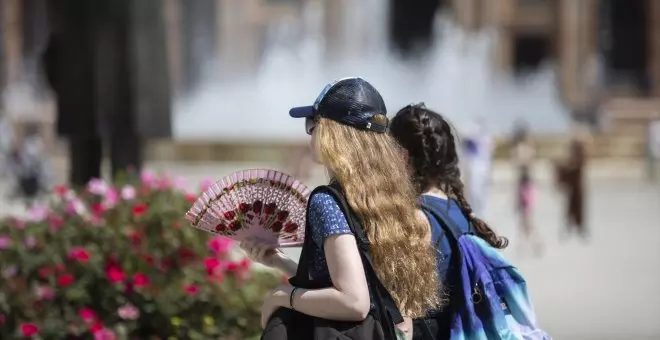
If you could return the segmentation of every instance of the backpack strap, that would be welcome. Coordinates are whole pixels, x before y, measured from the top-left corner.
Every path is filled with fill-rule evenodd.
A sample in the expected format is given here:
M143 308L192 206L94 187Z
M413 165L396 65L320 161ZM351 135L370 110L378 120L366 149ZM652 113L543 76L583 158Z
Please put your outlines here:
M354 233L358 241L358 245L361 251L364 251L369 258L368 260L372 266L369 253L370 251L370 242L363 229L362 228L358 218L348 204L345 197L343 190L337 182L332 182L327 186L324 187L330 192L340 205L349 223L349 226Z
M393 323L392 327L397 324L402 323L404 320L394 300L377 275L369 252L370 243L356 215L350 207L340 186L335 181L329 185L324 187L328 193L332 194L339 204L347 219L350 228L355 234L358 246L362 260L367 280L369 283L369 289L379 311L381 321L385 321L382 317L387 316ZM383 327L388 327L391 325L383 325Z
M449 235L453 241L457 241L464 233L449 216L446 211L439 209L433 205L427 204L422 196L421 205L422 209L428 212L432 215L439 221L441 226Z
M419 200L422 209L436 219L444 232L448 237L449 244L452 250L452 259L449 265L446 286L451 297L448 305L444 307L441 311L432 311L428 317L439 320L440 324L444 327L451 327L446 323L448 319L464 303L460 293L460 287L462 287L462 280L461 269L463 261L463 253L458 241L459 238L466 233L461 230L451 218L446 211L435 206L426 203L423 196Z

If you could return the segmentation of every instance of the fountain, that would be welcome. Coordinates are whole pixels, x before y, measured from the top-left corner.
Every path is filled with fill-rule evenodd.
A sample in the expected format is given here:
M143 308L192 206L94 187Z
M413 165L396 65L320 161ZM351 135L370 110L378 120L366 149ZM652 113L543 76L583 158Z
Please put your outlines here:
M499 72L495 68L492 55L495 33L487 29L473 34L462 31L446 16L439 16L435 27L439 32L435 46L425 59L414 64L407 64L395 59L387 50L386 33L386 9L379 0L346 1L346 19L341 30L346 43L330 63L324 57L320 15L321 7L317 1L307 1L302 15L295 23L284 23L270 32L276 39L279 31L284 41L274 41L266 47L259 70L254 77L238 80L207 79L199 89L178 100L174 117L174 135L176 140L199 140L223 142L261 141L266 142L293 142L306 140L300 121L286 118L290 106L310 104L329 80L352 75L359 75L370 81L381 91L391 114L397 109L412 102L424 101L427 105L445 114L460 131L471 120L478 118L496 135L508 134L517 119L528 120L531 130L541 133L555 133L567 131L569 123L565 108L560 101L553 64L547 64L539 71L520 80Z

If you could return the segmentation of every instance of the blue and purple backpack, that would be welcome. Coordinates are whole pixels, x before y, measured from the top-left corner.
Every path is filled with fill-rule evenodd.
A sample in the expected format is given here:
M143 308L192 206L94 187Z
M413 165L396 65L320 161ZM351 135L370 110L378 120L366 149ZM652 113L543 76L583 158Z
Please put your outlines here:
M499 251L472 232L465 233L457 226L445 211L422 203L422 208L438 220L452 247L452 262L448 276L450 300L449 309L441 313L442 317L447 317L450 339L455 340L475 340L479 339L498 340L541 340L552 339L549 335L539 328L533 306L528 293L525 280L517 268L501 255ZM438 231L433 230L432 240L436 240L443 235L437 235Z

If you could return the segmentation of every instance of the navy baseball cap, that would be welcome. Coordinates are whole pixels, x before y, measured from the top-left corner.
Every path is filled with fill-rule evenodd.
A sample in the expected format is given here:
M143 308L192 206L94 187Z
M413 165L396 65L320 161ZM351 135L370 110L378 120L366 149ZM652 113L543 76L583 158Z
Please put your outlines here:
M312 106L305 106L292 108L289 112L290 116L296 118L313 117L317 115L360 129L382 133L386 132L388 127L387 119L382 119L374 120L373 118L378 115L386 116L387 112L385 104L380 94L372 85L362 78L356 77L350 77L337 80L327 85L320 94Z

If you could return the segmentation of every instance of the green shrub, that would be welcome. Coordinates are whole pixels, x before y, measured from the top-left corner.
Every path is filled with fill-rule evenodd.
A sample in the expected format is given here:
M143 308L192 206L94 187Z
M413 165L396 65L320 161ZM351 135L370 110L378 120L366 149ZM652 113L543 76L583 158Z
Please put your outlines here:
M174 181L144 172L139 180L114 187L96 179L83 190L76 192L64 186L55 187L50 201L47 205L33 207L27 219L6 218L0 224L0 339L27 337L48 339L83 338L108 339L168 339L247 339L259 336L261 299L280 282L280 278L269 272L252 270L249 261L236 256L233 242L189 227L183 216L196 196L183 192Z

